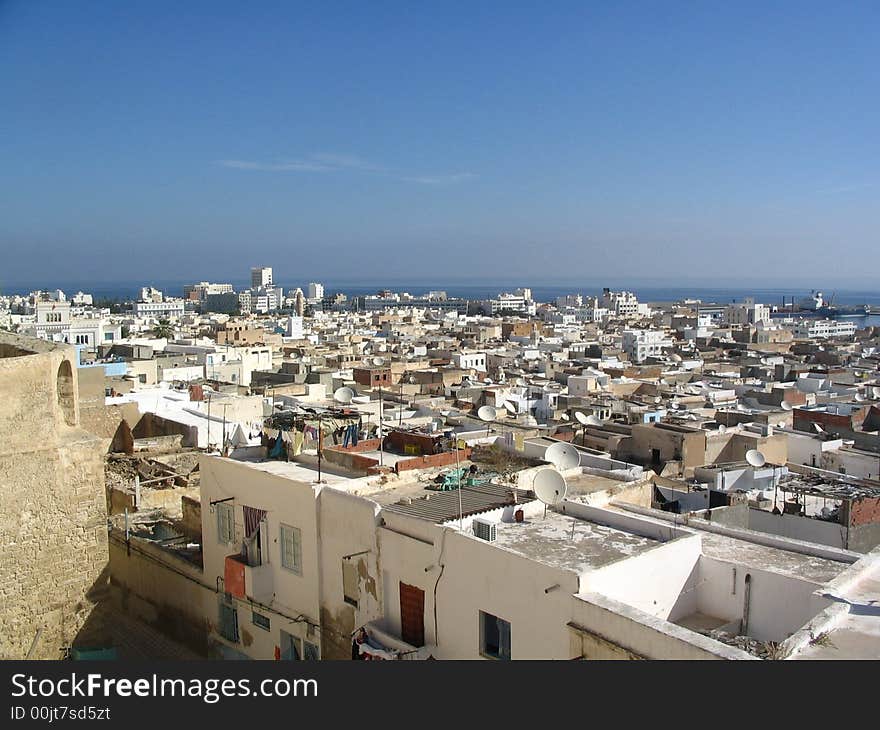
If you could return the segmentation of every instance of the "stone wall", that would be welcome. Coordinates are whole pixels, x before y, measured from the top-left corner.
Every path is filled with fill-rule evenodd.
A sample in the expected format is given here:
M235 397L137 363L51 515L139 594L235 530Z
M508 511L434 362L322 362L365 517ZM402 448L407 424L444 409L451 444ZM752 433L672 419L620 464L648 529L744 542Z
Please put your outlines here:
M0 562L0 659L60 658L66 648L73 646L96 601L101 599L106 589L108 556L107 513L104 485L103 457L110 440L97 437L80 428L75 348L0 332L0 534L3 558Z

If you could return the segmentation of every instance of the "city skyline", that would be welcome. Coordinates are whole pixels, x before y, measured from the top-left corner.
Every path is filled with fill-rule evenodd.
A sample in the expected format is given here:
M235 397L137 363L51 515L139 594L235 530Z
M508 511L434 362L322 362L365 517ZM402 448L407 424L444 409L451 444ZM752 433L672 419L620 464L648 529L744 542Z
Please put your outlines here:
M803 287L869 286L878 219L876 200L877 52L869 32L879 18L875 6L825 9L817 4L741 4L735 8L648 9L632 5L608 9L557 3L550 12L500 6L444 6L416 18L396 8L262 6L259 13L226 3L181 7L159 2L138 10L97 2L82 6L9 2L0 11L0 76L6 107L0 139L0 244L5 252L3 287L26 281L80 278L97 282L130 279L228 278L233 258L272 260L280 278L413 281L431 261L431 281L492 280L502 263L505 281L628 279L672 283L723 276L726 282L780 281Z

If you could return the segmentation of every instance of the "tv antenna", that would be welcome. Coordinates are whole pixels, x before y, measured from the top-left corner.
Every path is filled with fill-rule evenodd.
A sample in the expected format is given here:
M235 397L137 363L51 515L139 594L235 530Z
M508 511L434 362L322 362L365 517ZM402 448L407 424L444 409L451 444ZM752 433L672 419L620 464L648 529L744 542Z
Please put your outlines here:
M497 418L497 411L493 406L485 405L478 409L477 415L479 419L487 423L487 437L489 436L491 427L489 424Z
M533 490L537 498L545 505L543 513L546 518L547 506L554 506L564 499L567 493L567 484L564 478L559 472L552 468L545 468L539 470L535 475L533 482Z
M754 468L760 468L766 464L766 459L763 453L756 449L750 449L745 456L747 463Z
M544 456L544 460L553 464L558 470L562 471L580 466L580 453L576 448L568 444L560 442L552 445L547 449Z

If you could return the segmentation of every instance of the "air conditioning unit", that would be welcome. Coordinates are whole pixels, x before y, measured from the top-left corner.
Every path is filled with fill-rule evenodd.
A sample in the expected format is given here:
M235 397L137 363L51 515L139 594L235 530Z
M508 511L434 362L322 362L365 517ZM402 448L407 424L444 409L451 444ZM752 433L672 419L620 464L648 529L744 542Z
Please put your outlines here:
M474 535L479 538L488 542L492 542L496 540L496 523L486 520L478 518L474 518L472 521Z

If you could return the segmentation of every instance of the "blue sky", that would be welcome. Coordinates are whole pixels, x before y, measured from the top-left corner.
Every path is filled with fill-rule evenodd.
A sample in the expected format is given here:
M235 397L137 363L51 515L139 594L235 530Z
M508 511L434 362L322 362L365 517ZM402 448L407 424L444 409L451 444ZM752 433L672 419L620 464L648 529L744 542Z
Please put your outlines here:
M241 278L251 265L273 265L277 278L572 281L608 277L661 282L742 283L752 277L771 283L824 287L875 284L880 243L880 49L880 4L875 2L499 3L89 2L0 1L0 281L69 280Z

